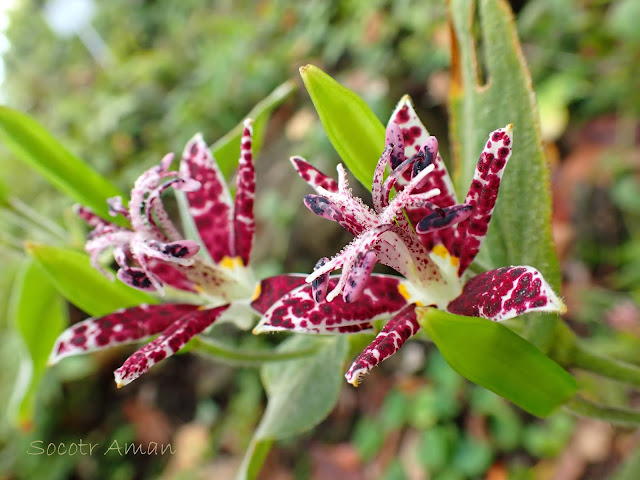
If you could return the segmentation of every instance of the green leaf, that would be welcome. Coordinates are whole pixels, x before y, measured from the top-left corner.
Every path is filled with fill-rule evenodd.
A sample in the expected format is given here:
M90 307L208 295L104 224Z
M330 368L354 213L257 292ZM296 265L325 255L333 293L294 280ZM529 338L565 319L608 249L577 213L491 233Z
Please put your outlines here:
M67 324L67 316L64 302L52 285L47 275L30 259L26 259L16 279L11 296L9 313L25 347L25 355L20 360L20 366L17 383L13 390L11 401L11 409L17 424L24 429L29 429L33 421L35 398L39 385L45 371L49 355L56 339Z
M251 441L248 451L246 453L235 480L249 480L256 479L269 452L273 443L273 440L261 440L255 437Z
M563 404L575 394L577 387L575 379L561 367L524 339L499 323L476 317L466 317L452 314L431 308L423 308L419 316L419 322L436 345L451 367L467 379L509 400L527 412L543 417L549 415L554 409Z
M0 180L0 206L4 206L8 204L10 196L9 188L8 187L5 182L1 179Z
M273 363L265 365L262 369L262 377L268 397L267 407L249 448L237 477L239 479L255 479L271 444L275 440L286 438L308 430L322 421L331 411L337 402L341 386L344 382L342 374L343 366L348 349L348 340L342 336L321 337L300 335L289 338L278 347L277 351L282 353L317 348L317 352L313 355L283 363Z
M376 164L384 149L385 133L385 128L361 97L352 91L341 85L328 75L318 68L312 65L308 65L300 68L300 73L329 139L336 150L348 168L367 189L371 190L373 176Z
M461 194L469 188L479 156L490 132L511 123L514 127L513 152L505 171L496 207L486 240L478 257L478 262L485 268L522 264L535 266L557 292L560 288L559 267L551 236L551 204L549 174L542 146L537 108L530 75L520 48L512 14L508 3L503 0L479 0L480 25L473 26L474 2L466 0L451 0L449 8L454 38L452 43L451 129L453 150L456 155L455 189ZM550 347L557 317L549 315L537 319L526 337L545 351ZM483 47L481 59L476 59L473 29L479 30ZM482 85L477 65L479 60L483 61L488 78Z
M62 295L79 308L92 316L102 316L121 308L129 307L145 303L149 304L158 303L156 299L144 293L134 289L118 281L111 281L91 266L87 255L68 248L34 244L27 244L27 251L35 261L47 274L51 282Z
M279 86L259 103L245 117L254 119L253 128L253 143L252 145L254 157L256 158L262 146L267 124L272 113L279 105L295 91L296 87L293 82L287 81ZM233 171L237 167L240 151L240 143L243 130L243 124L242 122L217 141L210 147L213 155L223 175L228 178Z
M32 118L25 114L0 105L0 138L15 154L19 158L37 171L62 192L70 196L73 200L94 210L96 214L109 219L108 209L105 202L107 198L120 195L126 198L118 189L89 166L65 149L54 137ZM114 218L114 222L123 224L124 219Z

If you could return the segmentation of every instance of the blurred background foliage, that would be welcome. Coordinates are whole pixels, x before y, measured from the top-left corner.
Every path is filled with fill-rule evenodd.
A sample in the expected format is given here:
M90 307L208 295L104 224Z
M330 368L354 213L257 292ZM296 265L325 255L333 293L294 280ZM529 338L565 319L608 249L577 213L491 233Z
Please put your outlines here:
M383 120L403 93L410 93L421 117L446 151L449 39L443 0L293 1L114 0L92 3L68 0L56 24L55 5L64 1L17 0L9 11L5 33L11 48L4 53L5 77L1 90L5 104L31 114L75 154L127 191L137 175L170 151L178 151L199 130L211 144L239 122L252 107L284 80L297 77L297 67L313 62L362 95ZM640 3L635 0L522 0L513 3L518 28L537 92L554 193L554 235L564 275L564 290L571 326L601 349L632 362L640 361L640 209L639 194L640 35L637 25ZM638 445L638 434L559 413L545 421L535 420L489 392L463 381L431 346L413 342L372 374L358 391L344 387L336 410L313 432L277 445L268 458L261 478L420 479L464 479L607 478ZM67 360L43 377L33 423L16 428L9 405L20 365L21 345L9 314L0 319L1 342L0 407L0 479L79 479L232 478L264 407L265 398L255 369L236 369L191 355L177 355L125 389L116 391L111 372L126 357L127 349ZM262 274L311 269L316 259L345 243L341 232L300 209L305 184L295 180L286 158L295 153L304 155L328 172L337 160L303 88L273 116L258 164L258 261ZM81 246L84 233L70 213L70 202L3 149L0 153L0 250L0 309L7 312L24 239ZM32 440L68 444L81 440L106 448L114 442L171 443L177 454L161 456L77 455L26 455ZM640 401L617 384L583 380L583 389L614 404ZM62 240L24 213L25 204L59 225L68 233ZM83 319L83 314L68 305L71 320ZM249 338L243 347L271 340ZM82 5L93 8L83 22Z

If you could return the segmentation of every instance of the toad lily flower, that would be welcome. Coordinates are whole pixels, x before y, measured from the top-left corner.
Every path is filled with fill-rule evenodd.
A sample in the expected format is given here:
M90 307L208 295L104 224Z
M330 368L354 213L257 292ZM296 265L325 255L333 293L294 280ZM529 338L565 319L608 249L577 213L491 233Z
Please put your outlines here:
M404 342L419 330L415 306L432 306L457 314L501 321L532 311L562 311L565 307L538 271L531 266L509 266L472 276L467 269L476 256L486 234L496 201L501 178L511 153L512 141L511 124L491 133L478 162L473 180L464 203L458 204L446 167L439 153L437 140L429 134L418 118L407 96L397 106L387 126L386 147L375 170L372 187L373 210L351 195L343 166L338 166L339 181L335 182L299 157L292 158L292 163L302 178L314 188L318 195L306 195L304 204L316 214L336 222L355 236L354 240L331 260L324 258L317 263L314 272L305 279L309 283L291 291L274 303L255 329L254 333L283 330L311 333L326 333L327 326L356 332L371 328L371 320L392 317L374 340L356 359L345 376L356 387L362 376L401 348ZM389 266L405 277L371 274L376 262ZM336 269L342 269L341 276L329 276ZM384 179L387 166L391 168L390 174ZM398 193L390 200L393 187Z
M177 171L169 170L174 155L165 155L160 165L146 171L135 183L127 209L119 197L108 200L112 215L123 215L130 221L131 229L103 220L84 207L77 208L78 214L93 228L85 247L94 266L106 275L113 277L99 263L99 258L104 249L112 249L115 262L119 267L116 277L131 287L164 295L165 287L172 293L183 292L181 298L193 299L195 303L168 303L153 305L141 305L117 311L100 318L91 318L78 323L65 330L56 341L49 362L54 363L65 357L159 336L129 357L114 373L117 386L126 385L147 371L151 366L178 351L192 338L217 321L253 319L256 311L265 312L269 295L277 298L305 281L299 276L281 276L265 280L265 296L254 297L260 290L248 266L255 230L253 211L255 184L255 174L253 162L251 120L246 120L242 138L236 192L234 203L222 175L202 137L198 134L187 144ZM183 191L189 204L189 211L206 251L196 241L184 239L170 218L161 200L161 193L169 187Z

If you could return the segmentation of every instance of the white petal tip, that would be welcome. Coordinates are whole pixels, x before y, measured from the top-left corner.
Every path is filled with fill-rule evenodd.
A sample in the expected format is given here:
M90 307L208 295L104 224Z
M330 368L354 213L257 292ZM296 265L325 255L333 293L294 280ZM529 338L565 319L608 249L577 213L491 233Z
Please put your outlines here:
M345 375L347 382L356 388L360 385L360 381L361 377L365 372L364 372L360 370L357 371L352 373L348 371Z
M412 106L412 102L411 98L408 94L404 94L401 98L399 102L400 105L407 105Z

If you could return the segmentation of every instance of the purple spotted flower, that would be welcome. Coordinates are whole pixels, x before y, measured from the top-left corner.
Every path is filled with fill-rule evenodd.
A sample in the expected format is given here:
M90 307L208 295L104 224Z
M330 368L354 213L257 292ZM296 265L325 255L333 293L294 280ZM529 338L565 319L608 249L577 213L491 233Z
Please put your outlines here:
M135 182L127 209L119 197L108 200L112 215L122 215L129 221L131 228L122 227L98 217L87 208L78 207L78 214L93 228L85 247L95 268L110 277L114 277L98 263L103 252L109 248L118 267L117 278L131 287L164 296L184 298L193 303L165 303L154 305L141 305L117 311L100 318L90 318L70 327L58 337L49 361L54 363L65 357L159 336L133 354L114 373L117 386L126 385L147 371L151 366L178 351L192 338L214 323L228 319L245 325L267 309L271 300L304 283L304 277L283 275L265 280L264 292L248 267L255 229L253 211L255 180L252 150L252 134L251 121L247 119L242 138L235 201L231 196L221 173L202 137L198 134L186 145L178 170L170 170L173 154L165 156L160 165L147 171ZM186 240L170 218L162 202L161 195L169 187L184 192L192 219L199 235L198 241Z
M501 321L532 311L562 311L565 307L538 271L529 265L504 267L473 276L467 269L476 256L486 234L496 201L502 175L511 153L512 141L512 125L491 132L478 162L474 177L464 202L459 204L445 165L439 153L437 139L428 135L406 95L398 104L387 126L386 147L375 170L372 186L372 209L350 194L343 166L338 165L339 181L335 182L298 156L291 159L298 172L316 191L316 195L307 195L303 202L314 213L338 223L355 236L354 240L332 259L323 258L317 264L313 273L306 278L307 284L290 291L271 306L255 329L254 333L283 330L311 333L327 333L328 328L356 332L371 328L371 321L380 318L391 318L374 340L355 360L345 376L356 387L362 376L401 348L404 342L419 330L415 306L433 306L453 313ZM394 269L404 277L371 274L375 263L381 263ZM341 269L340 276L329 276L336 269ZM391 200L392 188L398 193ZM384 178L388 166L391 172Z

